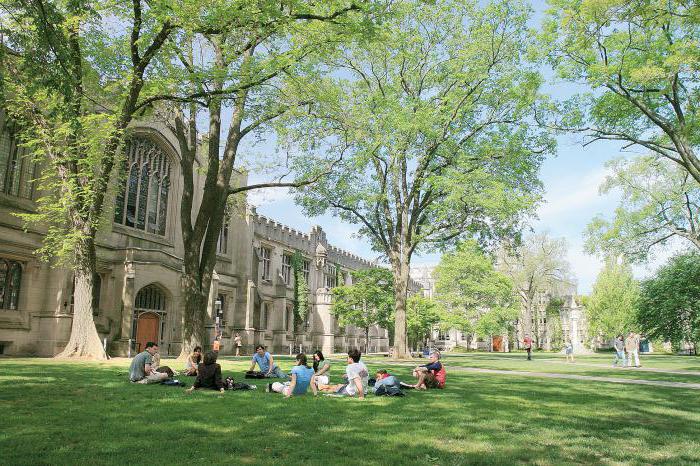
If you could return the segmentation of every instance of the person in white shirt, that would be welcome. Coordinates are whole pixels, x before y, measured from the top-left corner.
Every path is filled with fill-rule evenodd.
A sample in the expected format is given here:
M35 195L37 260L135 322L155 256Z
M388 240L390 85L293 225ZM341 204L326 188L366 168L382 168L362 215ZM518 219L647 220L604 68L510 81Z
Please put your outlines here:
M325 385L319 384L317 388L321 391L334 393L343 396L356 396L360 399L364 399L368 385L369 372L364 363L360 361L361 353L358 349L353 349L348 352L346 371L343 377L347 379L347 383L335 385Z

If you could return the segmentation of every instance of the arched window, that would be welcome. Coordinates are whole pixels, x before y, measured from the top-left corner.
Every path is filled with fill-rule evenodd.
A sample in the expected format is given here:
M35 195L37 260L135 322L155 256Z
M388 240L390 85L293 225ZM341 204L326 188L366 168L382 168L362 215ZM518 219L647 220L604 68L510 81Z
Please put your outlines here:
M162 149L149 138L141 137L134 137L125 145L125 170L126 182L116 201L114 222L160 235L165 235L170 181L170 161Z
M166 308L166 297L159 287L155 285L149 285L142 288L136 295L135 302L132 329L132 338L137 342L139 350L144 349L146 341L152 341L157 342L162 340L165 332L165 321L164 316Z
M138 311L152 311L161 312L165 311L165 296L159 288L155 285L148 285L140 290L137 294L135 301L135 309Z
M7 119L4 110L0 110L0 192L14 196L31 199L33 195L33 181L36 175L35 170L35 164L33 160L19 144L16 135L16 130L15 126L11 121Z
M20 263L15 261L4 259L0 259L0 309L13 310L17 310L18 306L22 272Z

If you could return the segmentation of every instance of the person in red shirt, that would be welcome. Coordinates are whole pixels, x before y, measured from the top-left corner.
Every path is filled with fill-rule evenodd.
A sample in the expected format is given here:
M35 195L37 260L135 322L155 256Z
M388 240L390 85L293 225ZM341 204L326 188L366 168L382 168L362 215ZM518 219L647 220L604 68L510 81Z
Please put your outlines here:
M529 335L526 335L523 341L524 347L527 352L527 360L531 360L532 340Z
M444 368L440 361L440 353L436 351L430 355L430 363L416 367L413 372L414 377L418 379L416 384L413 387L417 389L440 388L444 388L446 379L446 373Z

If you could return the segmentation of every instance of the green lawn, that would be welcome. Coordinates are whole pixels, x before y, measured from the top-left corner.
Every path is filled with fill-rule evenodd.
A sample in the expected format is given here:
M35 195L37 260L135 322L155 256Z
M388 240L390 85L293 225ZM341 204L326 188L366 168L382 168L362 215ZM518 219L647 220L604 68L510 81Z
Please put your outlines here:
M552 353L538 353L534 355L532 361L526 361L525 353L471 353L467 354L447 355L446 360L447 365L493 369L574 374L578 375L638 379L679 382L700 383L700 359L696 357L659 355L642 355L641 360L642 368L654 368L662 370L677 370L696 371L699 375L673 374L640 370L633 368L612 368L612 354L602 354L578 357L574 363L567 363L563 355ZM381 358L370 358L379 362Z
M459 372L450 373L445 391L409 392L406 398L345 399L306 396L286 400L280 395L263 393L261 384L256 392L198 392L187 396L182 388L131 384L126 381L127 360L107 363L61 363L40 359L0 359L0 405L4 414L0 429L1 464L320 464L437 464L696 464L700 462L700 391L683 389ZM246 362L224 360L224 375L234 373L238 380ZM447 364L464 365L474 357L446 357ZM396 365L394 373L407 379L410 368ZM332 375L339 381L343 363L336 360ZM371 359L370 370L389 365L385 362ZM283 369L291 368L291 362L282 360ZM180 366L164 359L163 364ZM651 374L637 373L639 379Z

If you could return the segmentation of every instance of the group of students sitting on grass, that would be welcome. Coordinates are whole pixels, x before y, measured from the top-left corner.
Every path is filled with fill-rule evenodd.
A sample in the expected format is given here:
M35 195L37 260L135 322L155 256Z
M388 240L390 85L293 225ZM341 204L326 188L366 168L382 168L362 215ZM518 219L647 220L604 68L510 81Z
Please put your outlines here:
M315 396L320 392L337 396L357 397L363 399L370 390L376 394L394 394L404 388L418 389L445 388L446 370L440 361L440 352L431 353L429 364L414 367L413 376L418 380L414 385L403 383L383 369L376 372L375 379L370 379L367 367L361 360L361 351L352 348L348 353L343 383L330 384L330 364L324 357L321 351L316 351L313 355L313 366L309 367L306 354L301 353L296 356L296 363L288 376L275 364L273 356L261 345L257 345L248 374L252 372L256 365L260 368L259 376L291 380L288 381L269 383L266 391L280 393L287 397L306 394L310 387ZM207 351L202 357L200 348L195 348L187 363L184 374L197 377L188 392L201 388L225 391L225 382L222 378L221 367L217 362L218 352ZM131 381L137 383L153 383L166 381L172 375L154 363L154 359L159 362L158 345L149 341L144 352L137 355L132 362L129 375Z

